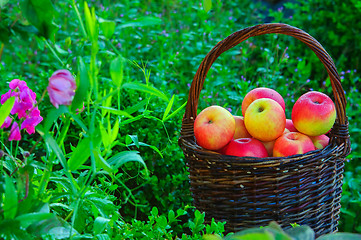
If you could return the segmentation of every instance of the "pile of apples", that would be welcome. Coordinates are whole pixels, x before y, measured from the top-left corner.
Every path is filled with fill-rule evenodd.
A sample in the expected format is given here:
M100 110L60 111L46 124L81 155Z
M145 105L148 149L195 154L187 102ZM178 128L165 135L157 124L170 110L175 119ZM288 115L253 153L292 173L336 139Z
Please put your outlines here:
M317 149L321 149L328 145L329 137L326 135L330 130L334 124L336 117L336 112L335 105L329 96L317 91L310 91L299 97L292 108L291 119L286 119L285 108L285 103L283 97L275 90L268 88L261 87L254 89L247 93L242 102L242 116L234 116L226 109L220 106L215 105L208 107L200 112L197 116L194 123L194 132L197 144L206 149L216 151L222 154L242 157L244 156L265 158L263 157L285 157L297 154L302 154Z

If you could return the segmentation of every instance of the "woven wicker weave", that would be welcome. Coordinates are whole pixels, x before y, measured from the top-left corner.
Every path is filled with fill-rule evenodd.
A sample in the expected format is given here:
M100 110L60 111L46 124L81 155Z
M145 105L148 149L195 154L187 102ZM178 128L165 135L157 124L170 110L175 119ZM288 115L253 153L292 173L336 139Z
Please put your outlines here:
M181 136L179 140L179 144L183 151L189 167L191 190L196 208L206 213L206 219L209 223L212 218L219 221L226 221L226 232L237 231L245 228L268 225L271 220L277 221L281 226L286 228L290 227L290 223L306 224L313 228L317 236L328 233L337 231L340 209L340 201L342 189L343 170L345 158L350 152L350 141L348 131L348 123L345 110L346 104L344 92L334 62L322 46L315 39L305 32L297 28L284 24L274 23L257 25L235 32L217 44L205 57L201 63L194 77L189 93L188 101L182 123ZM328 72L332 86L337 113L337 119L330 133L330 143L326 148L303 154L282 158L271 157L267 158L239 157L222 155L202 148L195 143L193 124L197 114L197 107L200 93L208 71L217 58L224 52L232 48L251 37L272 33L289 35L305 43L319 58Z

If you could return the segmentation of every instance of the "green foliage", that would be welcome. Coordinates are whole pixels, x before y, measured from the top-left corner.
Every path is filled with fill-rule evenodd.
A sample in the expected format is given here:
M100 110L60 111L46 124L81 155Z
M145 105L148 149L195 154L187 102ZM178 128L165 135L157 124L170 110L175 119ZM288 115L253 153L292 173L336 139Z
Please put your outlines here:
M2 95L8 87L7 82L15 78L24 79L40 98L48 83L48 79L55 70L66 68L76 76L77 89L71 106L52 107L47 95L37 104L44 118L35 135L25 135L20 143L8 143L6 130L0 130L0 146L5 155L0 161L0 237L6 239L88 239L201 239L206 233L207 239L222 239L225 223L214 221L205 225L205 214L193 209L186 161L177 143L190 84L201 61L211 48L231 33L248 26L270 21L287 23L305 30L317 39L332 56L340 73L348 102L347 109L352 147L352 151L345 164L345 183L343 188L340 231L361 232L359 217L361 209L359 160L361 156L360 103L360 73L356 71L360 63L360 34L358 20L361 5L354 0L344 2L320 0L287 2L282 8L266 5L260 1L120 1L78 1L62 0L54 2L39 0L23 1L18 5L10 1L0 1L0 86ZM229 108L233 114L241 114L240 104L246 92L255 87L264 86L276 89L285 98L288 114L296 98L309 89L321 90L332 97L332 91L327 74L319 60L303 43L284 35L268 35L249 39L220 56L209 71L201 94L198 109L214 104ZM270 227L247 233L249 238L273 239L295 234L310 236L310 228L294 226L294 233ZM2 104L0 112L9 108ZM225 237L243 237L236 234ZM8 114L0 114L3 119Z
M206 240L260 240L312 240L316 239L314 231L310 227L306 226L296 226L290 229L284 230L275 222L271 222L268 226L261 228L252 228L241 231L234 234L231 234L223 238L216 235L204 235L202 239ZM346 240L357 239L361 239L361 234L341 233L330 233L317 238L319 240L323 240L342 239Z

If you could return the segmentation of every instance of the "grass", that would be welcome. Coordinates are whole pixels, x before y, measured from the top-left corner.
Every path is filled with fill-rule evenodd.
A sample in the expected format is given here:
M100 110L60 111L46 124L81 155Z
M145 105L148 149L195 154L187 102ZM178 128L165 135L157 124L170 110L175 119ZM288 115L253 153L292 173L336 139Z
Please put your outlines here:
M146 232L154 234L153 238L171 238L198 239L204 233L223 233L223 223L203 224L204 216L193 208L185 159L177 143L189 87L202 59L215 44L237 30L264 22L284 22L305 30L321 42L333 58L340 74L348 102L347 109L353 153L347 158L340 231L361 232L361 223L357 219L361 202L358 161L361 157L359 120L360 106L358 58L338 43L338 38L323 38L329 32L339 30L331 27L314 31L308 19L310 13L321 22L329 16L323 11L316 13L304 6L285 5L284 9L258 1L244 1L240 3L212 1L212 10L206 14L201 2L183 1L153 1L127 0L116 3L109 1L88 1L89 13L82 2L60 0L53 3L54 11L48 22L56 24L53 35L35 26L19 5L9 2L1 9L0 29L12 29L0 33L1 48L0 55L0 86L2 95L8 87L7 82L15 78L25 80L38 97L45 96L39 104L44 120L33 135L24 134L20 143L8 142L6 130L0 132L1 149L9 154L2 159L1 172L12 176L11 181L3 175L0 180L3 187L16 189L16 196L2 192L5 199L24 199L12 217L1 215L2 226L10 222L23 225L0 232L5 236L7 231L13 231L15 235L49 239L62 237L55 234L48 236L45 231L54 221L67 237L77 232L77 236L117 239L140 239ZM289 113L296 98L310 89L318 90L332 96L332 91L325 69L314 54L300 42L283 35L267 35L250 39L223 54L213 65L207 76L200 98L198 110L214 104L226 107L234 114L240 115L243 96L252 88L264 86L276 89L285 99ZM45 90L52 72L64 68L70 70L84 90L88 83L88 91L79 97L85 104L84 112L77 114L72 107L55 110ZM37 225L23 216L31 213L44 220ZM28 151L32 155L24 157L22 151ZM352 35L343 34L344 38L352 39ZM355 61L347 61L348 53ZM323 1L312 1L315 6ZM92 150L84 154L89 145ZM354 51L360 51L355 43ZM1 202L2 207L10 202ZM113 132L115 137L110 141Z

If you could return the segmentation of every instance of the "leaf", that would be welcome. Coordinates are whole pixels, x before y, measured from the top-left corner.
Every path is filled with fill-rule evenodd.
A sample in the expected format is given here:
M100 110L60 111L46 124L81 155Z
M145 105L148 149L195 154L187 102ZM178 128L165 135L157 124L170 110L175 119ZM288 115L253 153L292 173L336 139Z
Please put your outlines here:
M76 111L76 109L79 109L83 107L83 103L86 102L88 94L88 90L90 86L90 79L88 74L88 70L82 58L80 57L79 56L78 67L78 74L79 78L77 78L77 87L74 98L72 102L71 107L72 112Z
M76 148L73 152L69 160L68 161L69 170L71 171L75 171L76 170L88 160L90 156L90 143L91 139L88 137L86 138L85 138L79 142Z
M60 116L65 113L68 113L69 111L69 110L66 106L62 105L61 104L57 110L56 108L51 110L50 111L47 115L44 121L44 132L49 132L50 129L52 125L58 118Z
M92 13L91 13L88 5L86 1L84 1L84 12L86 24L87 32L88 32L88 36L90 36L90 39L92 42L97 41L98 38L96 24L96 19L95 15L91 15L95 13L94 12L93 10Z
M110 219L107 219L103 217L97 217L94 222L93 229L93 234L96 235L102 233L105 229L107 224L109 223Z
M202 2L203 8L206 13L210 11L212 7L212 0L203 0Z
M107 39L110 39L114 33L115 31L116 23L113 21L108 20L100 18L98 18L100 27L104 35Z
M102 140L102 142L104 146L106 149L110 146L111 142L111 140L108 133L101 122L99 120L98 124Z
M275 239L271 233L267 232L260 233L254 232L256 233L250 233L244 234L240 236L241 235L233 235L230 237L225 239L230 240L275 240Z
M144 161L137 151L125 151L121 152L108 159L107 162L111 165L113 169L117 169L121 166L128 162L137 162L141 164L146 169L147 169L146 165Z
M316 239L319 240L361 240L361 236L360 234L352 233L334 233L330 234L327 234L322 236Z
M135 118L127 112L122 110L115 109L115 108L100 106L101 109L105 109L107 111L112 113L116 115L123 116L130 118Z
M313 230L308 226L296 226L298 227L291 228L285 231L293 240L314 240L315 238L315 234Z
M221 239L223 238L218 235L208 234L206 234L202 236L202 240L223 240Z
M144 109L144 106L148 103L148 99L145 99L132 106L127 108L127 109L124 110L130 114L132 114L140 110Z
M10 97L0 108L0 127L3 124L6 118L10 114L11 110L12 109L15 102L15 97Z
M16 215L18 207L18 199L17 192L15 188L15 186L11 177L9 177L6 173L5 178L5 198L3 204L4 214L4 218L7 219L14 219L14 218Z
M131 89L136 90L142 92L148 93L152 95L154 95L162 99L167 102L169 102L169 100L166 95L157 89L153 87L149 86L145 84L133 82L134 83L124 83L122 87L126 89Z
M58 28L53 22L55 11L51 0L22 0L21 5L22 13L30 23L38 29L40 35L48 39L54 35Z
M126 139L127 146L128 144L129 146L131 140L135 145L138 149L139 147L139 143L138 136L136 135L127 135L126 138L131 139L130 141Z
M3 8L9 1L10 0L0 0L0 8Z
M187 100L186 102L172 113L165 118L163 119L165 120L161 120L164 122L173 117L179 112L187 105Z
M146 17L141 17L136 20L124 23L119 25L118 28L119 29L121 29L129 27L137 27L152 26L161 24L162 20L159 18L148 16L144 16Z
M112 173L113 171L113 170L107 161L102 157L100 152L97 150L93 150L94 158L95 156L96 165L100 170L101 168L108 172L108 173Z
M110 134L111 143L112 141L113 143L116 139L118 135L119 129L119 119L117 118L114 125L112 130Z
M112 61L110 64L110 72L111 78L115 86L119 87L122 85L123 79L124 62L124 58L120 56L119 56L112 60Z
M166 108L163 115L162 119L163 123L164 121L168 115L173 105L174 99L174 95L173 95Z
M54 214L50 213L38 212L34 212L36 213L29 213L21 215L15 218L17 220L20 222L20 226L25 229L32 224L46 219L53 218L54 216Z
M54 138L47 132L45 133L43 132L39 129L38 131L40 135L42 135L47 145L52 149L59 160L61 164L65 171L68 171L69 168L64 155L62 151Z

